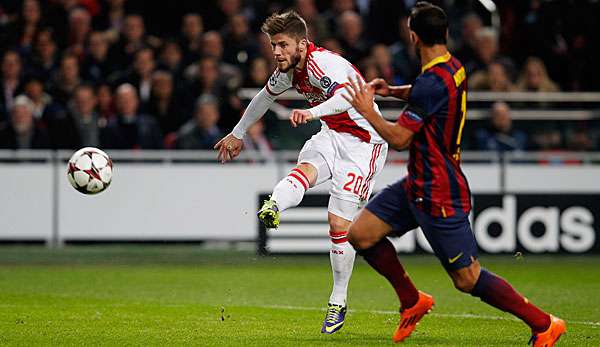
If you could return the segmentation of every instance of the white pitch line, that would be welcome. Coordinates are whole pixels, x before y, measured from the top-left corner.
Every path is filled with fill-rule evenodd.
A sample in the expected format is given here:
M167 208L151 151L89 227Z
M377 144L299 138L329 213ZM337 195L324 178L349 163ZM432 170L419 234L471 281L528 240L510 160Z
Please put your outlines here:
M484 315L470 314L466 313L462 314L452 314L431 312L429 315L441 317L454 318L479 319L492 320L520 321L519 319L511 317L507 317ZM280 305L265 305L263 306L252 306L259 308L284 309L292 310L315 311L327 311L323 308ZM348 312L366 313L388 315L398 315L398 311L377 310L355 309L349 309ZM568 320L568 324L595 326L600 327L600 322L586 321L574 321Z

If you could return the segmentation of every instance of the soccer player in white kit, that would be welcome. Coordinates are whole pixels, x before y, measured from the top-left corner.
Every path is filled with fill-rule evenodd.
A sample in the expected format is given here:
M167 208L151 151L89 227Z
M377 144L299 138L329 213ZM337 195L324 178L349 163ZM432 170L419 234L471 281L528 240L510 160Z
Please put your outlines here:
M334 282L321 332L331 334L343 327L346 311L347 289L354 263L355 251L346 238L352 220L371 195L374 180L384 166L387 153L387 144L361 115L342 96L349 77L362 79L357 69L341 56L316 46L307 39L306 23L295 11L274 14L266 20L261 29L270 38L277 67L265 86L251 101L240 120L231 133L218 142L214 148L219 150L218 158L223 162L234 159L242 150L242 139L249 127L264 115L277 96L292 87L305 96L312 108L305 110L293 110L290 120L294 127L312 120L321 119L322 129L306 142L299 155L297 166L275 186L270 200L265 201L258 213L259 218L267 228L276 228L279 224L279 216L282 211L298 205L309 188L331 180L330 198L328 206L328 217L331 246L330 256Z

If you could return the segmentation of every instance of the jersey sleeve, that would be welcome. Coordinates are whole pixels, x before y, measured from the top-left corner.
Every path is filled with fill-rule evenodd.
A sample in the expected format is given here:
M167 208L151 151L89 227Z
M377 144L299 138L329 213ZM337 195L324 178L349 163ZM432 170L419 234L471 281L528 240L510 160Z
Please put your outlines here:
M307 62L307 68L309 80L312 85L320 89L329 97L333 96L338 90L344 90L343 86L349 82L349 76L355 80L362 77L358 71L354 68L352 64L342 57L329 52L315 52L311 58Z
M445 85L441 79L432 73L427 73L418 77L412 87L407 106L403 110L397 120L398 124L414 132L418 132L421 128L427 118L434 114L438 113L443 106L447 104L448 97Z
M268 80L265 86L266 91L273 96L277 96L281 94L291 87L292 85L291 79L287 73L284 73L276 69Z

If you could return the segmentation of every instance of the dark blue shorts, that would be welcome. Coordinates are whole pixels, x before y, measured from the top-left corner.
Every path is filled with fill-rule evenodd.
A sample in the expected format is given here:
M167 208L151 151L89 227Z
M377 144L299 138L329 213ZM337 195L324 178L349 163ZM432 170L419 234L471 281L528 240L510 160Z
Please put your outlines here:
M425 213L409 200L406 193L403 179L387 187L381 191L366 205L367 209L392 227L394 235L400 236L420 226L435 254L445 268L450 271L469 266L472 262L472 257L477 258L477 245L469 222L468 215L461 211L450 217L434 217Z

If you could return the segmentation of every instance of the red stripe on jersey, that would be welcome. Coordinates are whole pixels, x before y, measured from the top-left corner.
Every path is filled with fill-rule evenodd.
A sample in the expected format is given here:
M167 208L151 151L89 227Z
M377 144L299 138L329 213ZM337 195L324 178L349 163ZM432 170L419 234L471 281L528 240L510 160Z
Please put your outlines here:
M351 119L348 112L344 112L336 115L325 116L320 119L325 122L329 129L342 133L348 133L358 138L364 142L370 143L371 137L370 133L366 130L357 125L355 121Z
M304 188L305 192L308 188L308 187L306 183L297 175L295 173L291 173L287 176L290 177L292 177L296 179Z
M320 74L323 75L325 74L323 70L320 68L315 60L311 60L310 63L314 64L313 65Z
M317 67L315 62L311 60L309 60L307 64L307 68L318 78L316 79L320 79L323 77L324 73Z
M291 171L298 173L305 181L308 186L310 182L310 181L306 175L305 173L300 170L296 168L295 168Z
M381 144L376 144L373 149L369 167L369 172L363 186L361 190L361 194L360 198L363 200L367 199L371 181L376 171L376 162L381 152L383 145Z

